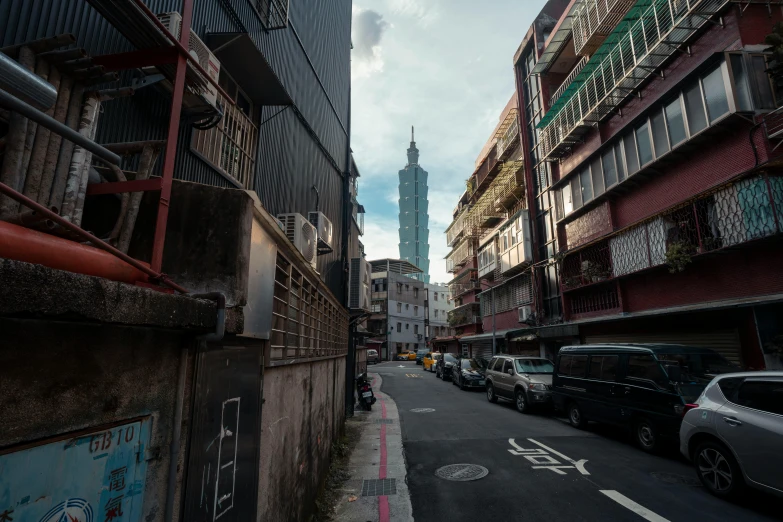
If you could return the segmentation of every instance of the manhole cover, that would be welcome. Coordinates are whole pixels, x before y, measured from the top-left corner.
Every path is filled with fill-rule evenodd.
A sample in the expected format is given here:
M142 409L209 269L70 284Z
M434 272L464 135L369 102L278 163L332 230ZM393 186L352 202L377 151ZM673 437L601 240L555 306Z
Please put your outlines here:
M652 472L651 475L655 478L664 483L676 485L697 486L701 485L700 481L695 477L688 476L665 472Z
M452 481L471 481L480 479L486 476L489 472L487 468L473 464L454 464L442 467L436 470L435 475L441 478Z
M435 410L436 409L428 408L415 408L410 410L410 411L416 413L425 413L434 412Z

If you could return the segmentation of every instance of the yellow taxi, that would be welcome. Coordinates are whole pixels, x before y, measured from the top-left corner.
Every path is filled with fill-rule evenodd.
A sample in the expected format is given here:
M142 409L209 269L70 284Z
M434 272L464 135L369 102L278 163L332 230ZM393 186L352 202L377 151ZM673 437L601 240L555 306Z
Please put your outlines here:
M414 360L415 362L416 357L416 353L412 351L404 351L399 353L398 353L396 357L396 360Z
M423 367L425 371L435 372L435 367L439 358L440 358L441 354L440 352L434 352L426 354L423 358Z

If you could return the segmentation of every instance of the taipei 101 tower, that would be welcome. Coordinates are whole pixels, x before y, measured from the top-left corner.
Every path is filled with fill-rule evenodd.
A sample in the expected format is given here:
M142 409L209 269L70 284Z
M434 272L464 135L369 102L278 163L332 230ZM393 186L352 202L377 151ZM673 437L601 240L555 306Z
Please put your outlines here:
M407 164L404 169L399 171L399 245L400 259L409 261L423 271L419 274L414 274L410 276L429 284L429 257L428 200L427 173L419 164L419 150L416 145L412 126L410 146L407 151Z

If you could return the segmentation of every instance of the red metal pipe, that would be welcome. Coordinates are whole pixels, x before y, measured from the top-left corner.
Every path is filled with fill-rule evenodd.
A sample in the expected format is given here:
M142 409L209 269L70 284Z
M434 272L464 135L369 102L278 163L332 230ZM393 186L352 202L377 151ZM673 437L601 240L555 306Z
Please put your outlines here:
M178 285L172 281L166 276L149 268L146 264L132 258L117 249L63 218L45 207L14 190L4 183L0 183L0 192L21 203L25 206L34 210L85 240L90 242L99 249L105 251L144 273L148 275L150 281L158 282L185 294L190 293L186 289Z
M149 278L145 273L112 255L102 250L9 223L0 221L0 257L9 259L38 264L55 269L84 274L127 283L148 282Z

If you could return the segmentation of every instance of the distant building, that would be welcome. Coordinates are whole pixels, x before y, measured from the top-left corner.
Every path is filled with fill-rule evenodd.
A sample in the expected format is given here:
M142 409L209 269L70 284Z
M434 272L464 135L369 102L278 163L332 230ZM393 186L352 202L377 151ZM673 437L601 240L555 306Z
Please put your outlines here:
M407 153L408 162L405 168L399 171L399 235L400 241L399 246L400 258L413 264L421 269L421 273L412 274L409 276L429 284L429 258L428 199L427 173L419 164L419 150L416 146L412 127L411 143Z
M372 268L371 281L371 316L368 322L368 330L374 334L374 341L381 346L380 356L384 360L389 360L402 351L426 349L425 331L426 319L425 311L426 295L424 283L412 277L421 273L420 269L406 260L382 259L369 262Z
M454 336L454 329L449 326L448 321L448 312L454 308L454 304L449 301L449 288L447 284L443 283L430 283L425 285L427 292L427 301L428 321L426 337L428 343L434 338Z

